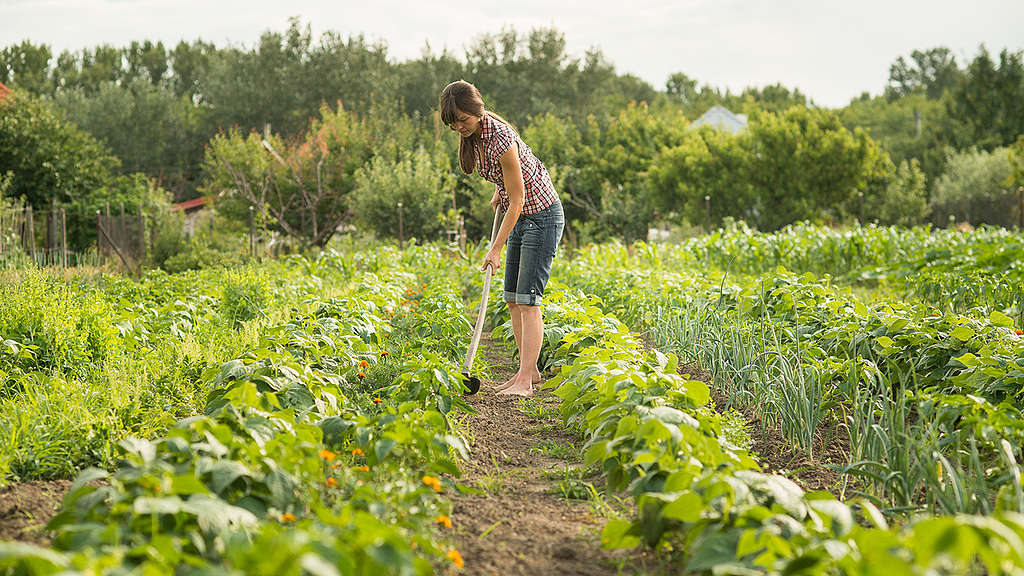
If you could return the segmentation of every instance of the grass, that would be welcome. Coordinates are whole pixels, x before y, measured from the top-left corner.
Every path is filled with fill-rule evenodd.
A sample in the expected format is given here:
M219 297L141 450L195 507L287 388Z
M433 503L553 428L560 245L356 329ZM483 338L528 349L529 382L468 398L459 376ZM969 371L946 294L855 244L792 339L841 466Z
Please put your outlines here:
M551 439L543 439L531 450L552 458L568 461L578 460L581 454L577 448L568 444L563 444Z

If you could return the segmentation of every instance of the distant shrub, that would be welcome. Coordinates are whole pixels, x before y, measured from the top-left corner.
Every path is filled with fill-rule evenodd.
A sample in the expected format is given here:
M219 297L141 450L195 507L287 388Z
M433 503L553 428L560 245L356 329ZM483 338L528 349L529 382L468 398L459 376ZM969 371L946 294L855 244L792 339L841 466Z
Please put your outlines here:
M975 226L986 224L1008 227L1012 225L1017 198L1015 194L1008 193L1006 182L1010 179L1012 169L1008 150L1002 147L989 152L973 148L968 150L948 153L946 172L936 180L930 204L932 222L939 226L947 226L951 215L958 222L967 222Z

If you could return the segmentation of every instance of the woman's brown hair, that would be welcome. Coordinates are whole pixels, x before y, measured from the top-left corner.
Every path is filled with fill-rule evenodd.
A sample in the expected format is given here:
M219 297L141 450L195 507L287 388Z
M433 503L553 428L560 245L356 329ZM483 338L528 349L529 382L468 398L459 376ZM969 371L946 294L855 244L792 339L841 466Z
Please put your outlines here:
M457 121L457 110L482 119L485 114L511 127L515 131L511 124L495 113L485 110L483 101L479 91L474 85L462 80L450 83L442 90L440 98L440 112L442 122L450 126ZM474 145L479 143L479 136L474 133L469 136L460 139L459 158L461 167L465 173L469 174L473 172L476 166L476 157L474 151Z

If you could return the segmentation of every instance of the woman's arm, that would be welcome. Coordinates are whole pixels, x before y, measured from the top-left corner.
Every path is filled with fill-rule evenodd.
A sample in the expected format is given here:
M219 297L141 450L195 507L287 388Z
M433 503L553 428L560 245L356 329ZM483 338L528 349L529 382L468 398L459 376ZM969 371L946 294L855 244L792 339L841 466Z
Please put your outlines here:
M500 161L505 189L509 199L509 205L494 241L480 269L485 269L490 263L493 267L496 272L500 267L500 254L501 248L507 241L523 209L525 198L525 186L518 154L518 144L514 142L501 156Z

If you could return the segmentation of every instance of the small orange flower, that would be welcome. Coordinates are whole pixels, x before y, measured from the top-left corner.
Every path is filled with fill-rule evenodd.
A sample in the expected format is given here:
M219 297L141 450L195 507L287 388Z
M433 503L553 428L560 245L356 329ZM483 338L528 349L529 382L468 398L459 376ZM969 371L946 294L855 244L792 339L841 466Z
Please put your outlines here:
M380 404L384 401L382 399L378 397L374 397L372 400L374 404Z
M365 368L369 366L369 363L365 360L361 360L360 363L360 367Z
M447 556L454 564L454 565L460 569L464 569L464 563L463 559L457 549L452 548L447 552Z
M332 461L336 458L336 454L330 450L324 449L319 452L319 457L324 459L328 461Z
M370 470L369 466L365 465L355 468L359 471L366 472L367 472Z
M360 448L356 448L351 451L351 455L358 456L365 456L365 454Z
M1016 329L1015 331L1016 335L1024 335L1024 330L1020 329Z
M432 487L436 492L441 492L442 490L440 482L438 478L430 476L423 476L422 481L425 485Z
M380 356L383 358L388 357L390 354L386 351L381 351Z
M451 520L448 516L444 515L436 516L436 522L446 528L452 528L453 525Z
M360 371L357 375L357 376L359 379L363 379L367 376L366 375L364 372Z
M296 521L296 517L290 513L283 513L280 518L281 523L291 523Z
M335 478L331 477L326 480L325 485L329 487L337 486L337 482Z

